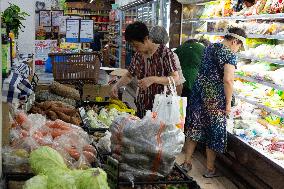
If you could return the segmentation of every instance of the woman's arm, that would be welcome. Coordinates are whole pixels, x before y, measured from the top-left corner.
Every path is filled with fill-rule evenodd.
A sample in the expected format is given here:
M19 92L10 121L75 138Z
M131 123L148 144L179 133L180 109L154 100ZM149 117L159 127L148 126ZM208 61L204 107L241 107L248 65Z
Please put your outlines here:
M154 83L164 85L168 85L169 83L168 78L166 77L160 77L154 76ZM178 82L179 80L179 76L178 71L174 71L176 72L173 72L169 75L172 76L175 82Z
M233 91L234 78L235 66L230 64L225 64L224 69L224 76L223 80L224 84L224 88L226 100L226 113L229 114L231 110L231 103L232 99Z
M158 84L164 85L168 85L169 83L169 81L167 77L150 76L138 81L138 86L143 90L145 90L150 86L155 83ZM177 71L170 73L170 77L171 75L176 83L179 79L179 76Z
M129 73L131 72L127 72L125 75L120 78L116 84L112 87L110 96L113 98L117 98L118 96L118 89L123 86L125 86L131 82L133 78L133 76Z

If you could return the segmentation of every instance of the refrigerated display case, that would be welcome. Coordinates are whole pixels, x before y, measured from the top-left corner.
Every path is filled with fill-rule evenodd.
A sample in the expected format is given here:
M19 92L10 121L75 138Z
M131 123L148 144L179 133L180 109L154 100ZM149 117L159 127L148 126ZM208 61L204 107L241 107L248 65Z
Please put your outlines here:
M245 177L251 176L244 179L256 187L283 188L284 168L284 84L284 47L283 43L284 37L284 13L279 13L279 10L274 11L271 7L259 6L260 1L245 12L242 13L235 11L232 5L234 1L211 1L183 5L182 22L181 43L190 38L204 38L208 39L212 42L218 42L222 40L226 33L228 27L236 26L244 29L248 36L246 42L247 50L237 53L238 61L238 68L235 74L234 94L237 100L237 106L233 108L233 113L228 125L229 153L221 157L229 162L236 173ZM284 12L283 8L280 12Z

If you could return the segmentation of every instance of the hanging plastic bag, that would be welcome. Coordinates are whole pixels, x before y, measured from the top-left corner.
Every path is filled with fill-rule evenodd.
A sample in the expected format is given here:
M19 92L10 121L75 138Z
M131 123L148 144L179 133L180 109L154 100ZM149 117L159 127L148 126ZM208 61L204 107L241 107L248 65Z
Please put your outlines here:
M153 107L153 112L157 112L157 117L162 120L167 124L173 124L178 126L176 127L183 129L185 121L186 114L187 98L185 97L181 97L177 95L175 83L173 78L172 77L168 77L169 83L169 85L164 87L164 93L160 94L156 94ZM168 96L167 91L168 87L170 89L170 93Z

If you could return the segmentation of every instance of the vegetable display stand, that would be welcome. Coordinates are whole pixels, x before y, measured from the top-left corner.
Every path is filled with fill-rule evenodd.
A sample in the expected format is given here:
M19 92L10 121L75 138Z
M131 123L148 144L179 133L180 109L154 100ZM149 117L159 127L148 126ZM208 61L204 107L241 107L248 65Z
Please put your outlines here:
M121 181L119 178L119 167L120 165L118 161L114 159L110 156L107 156L107 161L103 168L107 173L108 177L108 182L111 189L137 188L143 187L146 188L164 188L175 187L187 189L200 189L200 186L194 181L192 177L189 177L183 169L176 163L175 163L172 171L169 175L164 178L157 181L137 181L133 182Z
M62 53L53 53L49 54L53 67L53 72L54 80L59 82L62 83L70 83L78 80L82 80L85 83L90 83L95 84L98 82L101 56L102 55L98 52L94 52L90 53L84 52L86 53L70 53L66 54Z
M111 107L110 105L112 104L111 101L96 102L94 101L82 101L77 103L77 106L79 109L80 116L82 120L84 130L90 134L92 135L93 134L96 132L105 132L110 129L109 128L109 127L101 122L99 122L101 126L98 125L96 128L92 126L92 122L89 117L87 113L88 109L98 109L95 111L100 111L104 108L109 107L107 106ZM123 103L127 106L128 110L131 110L128 104L127 103Z

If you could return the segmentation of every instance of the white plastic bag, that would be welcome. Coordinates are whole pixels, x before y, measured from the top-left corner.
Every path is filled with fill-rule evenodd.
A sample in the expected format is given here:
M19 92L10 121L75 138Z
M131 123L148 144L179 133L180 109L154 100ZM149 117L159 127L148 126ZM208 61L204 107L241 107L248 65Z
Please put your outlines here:
M155 95L155 98L153 107L152 112L156 112L159 119L164 121L167 124L172 124L176 125L180 128L183 128L186 115L186 111L187 99L186 97L181 97L177 95L175 83L173 78L172 77L168 77L169 81L169 85L164 87L164 93ZM170 94L167 94L167 89L169 88L170 90Z

